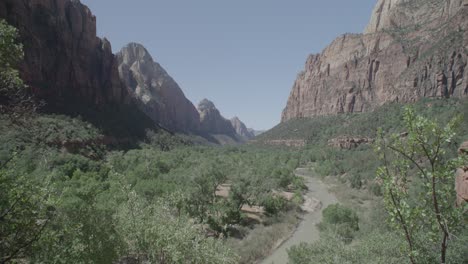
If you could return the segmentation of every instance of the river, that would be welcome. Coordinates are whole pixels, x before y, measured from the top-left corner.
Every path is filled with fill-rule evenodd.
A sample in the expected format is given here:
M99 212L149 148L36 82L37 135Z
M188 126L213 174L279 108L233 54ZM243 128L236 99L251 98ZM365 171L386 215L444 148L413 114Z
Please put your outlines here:
M317 223L321 222L322 216L322 210L328 206L328 205L337 203L336 197L328 191L328 187L318 177L314 177L314 172L306 168L298 168L295 173L297 175L305 178L308 189L306 196L315 198L321 201L322 205L321 209L315 211L315 212L303 214L303 219L290 238L287 240L269 256L260 263L263 264L286 264L288 260L287 249L295 245L298 245L302 242L310 243L319 239L319 231L316 226Z

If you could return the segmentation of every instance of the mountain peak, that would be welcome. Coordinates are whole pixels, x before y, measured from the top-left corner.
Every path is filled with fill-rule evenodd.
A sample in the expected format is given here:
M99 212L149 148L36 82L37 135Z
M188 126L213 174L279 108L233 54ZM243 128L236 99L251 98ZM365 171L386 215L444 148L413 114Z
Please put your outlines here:
M199 130L199 114L195 107L185 96L182 90L179 86L160 64L156 63L148 51L142 44L136 43L129 43L116 55L119 65L118 69L120 78L136 100L139 107L144 113L161 126L170 130L195 132Z
M198 110L200 111L204 111L210 109L217 109L213 102L205 98L199 102L198 106Z
M255 135L252 131L248 129L244 123L236 116L237 117L234 117L230 120L231 124L235 130L237 134L241 136L243 139L247 140L251 139L255 137Z
M142 61L153 62L153 58L152 57L148 51L143 45L139 43L131 42L122 48L121 50L117 55L123 63L130 64L131 64L136 61Z

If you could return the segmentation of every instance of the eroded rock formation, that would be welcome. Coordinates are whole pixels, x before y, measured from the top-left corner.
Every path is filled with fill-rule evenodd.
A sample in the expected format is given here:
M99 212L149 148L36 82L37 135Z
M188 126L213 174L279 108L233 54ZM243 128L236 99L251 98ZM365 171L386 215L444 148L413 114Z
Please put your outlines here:
M110 43L105 39L101 39L96 36L96 18L87 7L76 0L0 0L0 17L19 29L21 41L24 45L25 59L21 66L21 77L32 88L34 92L47 100L49 104L65 105L66 98L78 100L98 106L103 106L112 103L120 104L128 101L127 91L121 83L117 72L117 62L112 52Z
M363 144L370 144L374 142L374 140L370 138L364 137L358 137L342 136L335 138L331 139L328 141L328 145L331 146L342 149L352 149L357 147Z
M187 99L179 86L169 74L163 69L159 63L155 62L147 50L140 44L134 43L130 43L117 54L119 65L119 71L120 77L123 81L141 109L152 119L163 127L175 131L196 132L200 130L200 119L198 111L192 103Z
M233 136L237 135L237 134L230 121L226 119L220 114L219 110L215 107L214 103L204 98L198 105L198 111L200 115L201 131L205 133L214 134L221 134Z
M412 102L424 97L454 97L463 98L468 96L468 50L468 2L463 0L379 0L364 34L346 34L336 39L320 54L310 55L302 72L298 76L282 115L282 122L290 119L350 112L370 111L387 102Z
M231 124L235 130L238 135L245 140L249 140L254 138L255 136L254 131L251 130L247 128L245 124L237 117L235 117L230 120Z

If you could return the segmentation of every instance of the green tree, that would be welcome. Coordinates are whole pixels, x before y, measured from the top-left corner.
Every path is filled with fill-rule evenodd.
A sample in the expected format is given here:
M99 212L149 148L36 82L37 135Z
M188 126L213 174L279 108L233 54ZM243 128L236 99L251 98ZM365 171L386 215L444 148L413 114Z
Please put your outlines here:
M7 89L17 88L23 84L21 79L19 78L19 74L16 68L18 64L23 58L23 48L22 44L17 43L18 35L17 29L7 24L4 20L0 20L0 87L1 91L5 91Z
M446 126L441 126L436 122L415 114L413 109L407 108L404 114L404 123L407 134L394 134L389 139L385 139L381 130L376 145L379 156L384 165L378 169L377 174L381 182L386 207L392 224L402 232L408 247L408 255L411 263L434 261L428 259L433 248L439 248L440 263L447 263L447 250L450 244L455 238L454 234L461 229L463 210L454 206L455 194L453 187L455 170L461 163L460 158L450 158L451 154L448 150L454 137L459 118L453 118Z
M222 263L233 264L237 262L237 257L219 240L208 238L201 232L201 227L193 224L193 221L183 214L178 213L175 209L170 207L167 203L157 200L149 203L140 197L128 187L123 187L122 191L126 197L124 202L120 205L115 216L118 233L126 240L126 246L122 254L128 258L136 260L138 264L145 261L152 263L201 263L213 264Z
M0 191L1 189L0 201L0 263L6 263L19 258L23 258L29 256L29 250L42 236L53 215L53 207L47 199L48 195L48 190L42 187L25 176L17 174L7 170L0 169Z
M113 216L115 208L107 206L101 197L108 188L108 184L102 180L102 176L95 172L83 172L78 169L73 173L72 177L61 182L56 181L54 185L56 188L54 195L56 199L60 196L60 200L55 203L55 217L46 228L41 239L32 250L32 263L109 263L118 257L118 250L123 243L122 238L117 235L113 221Z
M190 214L198 219L202 223L208 220L209 212L215 210L216 205L220 198L216 196L216 191L219 185L224 184L227 178L226 175L219 170L217 166L213 163L210 162L199 168L193 180L193 185L194 187L191 192L191 197L187 208Z
M18 43L19 34L17 29L9 25L3 20L0 19L0 113L19 114L24 114L29 113L40 105L27 93L27 92L17 69L19 63L24 59L23 47L22 43Z

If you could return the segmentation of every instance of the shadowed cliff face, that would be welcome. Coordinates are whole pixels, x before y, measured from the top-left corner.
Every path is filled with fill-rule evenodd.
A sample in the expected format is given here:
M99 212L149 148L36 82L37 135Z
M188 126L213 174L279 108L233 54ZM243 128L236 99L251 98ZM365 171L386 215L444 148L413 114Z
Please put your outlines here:
M346 34L336 39L320 54L310 55L306 63L304 71L299 74L295 82L286 107L282 115L282 122L290 119L350 112L370 111L387 102L413 102L423 97L468 97L468 50L468 0L379 0L364 34Z
M196 132L200 130L200 118L197 110L193 104L187 99L178 85L158 63L156 63L146 49L141 44L131 43L122 49L117 55L119 66L119 73L121 78L141 109L153 120L162 126L174 131L185 132Z
M65 98L78 100L98 106L102 106L113 103L120 104L128 101L127 91L121 84L117 69L117 61L112 53L110 43L105 39L101 39L96 36L96 19L88 8L78 1L62 0L0 0L0 17L19 29L21 41L24 45L25 59L21 67L21 76L35 93L46 99L48 103L59 106L67 104Z
M222 134L226 135L235 136L236 132L232 125L230 121L226 119L221 115L219 111L212 102L204 98L198 105L198 111L200 115L200 119L201 127L202 132L213 134Z

